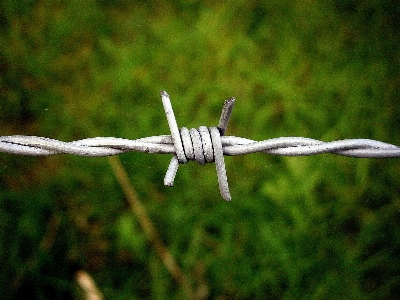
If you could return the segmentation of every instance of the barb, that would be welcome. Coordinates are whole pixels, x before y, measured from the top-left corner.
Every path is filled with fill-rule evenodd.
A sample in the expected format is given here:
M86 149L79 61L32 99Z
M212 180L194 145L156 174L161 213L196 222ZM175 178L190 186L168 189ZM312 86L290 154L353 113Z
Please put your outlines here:
M98 137L69 142L65 142L42 137L17 135L11 136L0 136L0 152L23 155L39 156L43 155L70 154L82 156L110 156L132 151L162 154L174 154L172 158L164 179L164 184L172 187L179 164L184 164L190 161L196 161L200 164L215 162L221 196L227 201L231 200L223 155L241 155L259 152L275 155L290 156L306 156L326 153L361 158L377 158L400 157L400 147L379 141L367 139L349 139L327 142L301 137L282 137L259 141L233 136L224 136L235 101L235 97L225 100L218 127L209 127L201 126L197 129L178 128L169 96L166 92L162 91L161 96L171 135L164 135L148 137L133 140L111 137Z

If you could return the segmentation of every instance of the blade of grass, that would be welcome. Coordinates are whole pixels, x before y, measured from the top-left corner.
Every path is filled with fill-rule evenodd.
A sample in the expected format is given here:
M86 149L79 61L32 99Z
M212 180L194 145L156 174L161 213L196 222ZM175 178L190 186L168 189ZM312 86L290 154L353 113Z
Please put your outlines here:
M183 291L189 299L194 299L194 293L192 287L187 278L171 253L160 237L143 204L139 199L133 186L130 181L127 173L117 156L112 156L107 159L112 168L114 174L125 195L130 207L136 216L147 238L151 243L162 262L171 275L181 287Z
M98 288L93 278L86 271L80 270L78 271L77 271L75 275L75 279L77 283L82 289L86 300L100 300L104 299L103 295L102 294Z

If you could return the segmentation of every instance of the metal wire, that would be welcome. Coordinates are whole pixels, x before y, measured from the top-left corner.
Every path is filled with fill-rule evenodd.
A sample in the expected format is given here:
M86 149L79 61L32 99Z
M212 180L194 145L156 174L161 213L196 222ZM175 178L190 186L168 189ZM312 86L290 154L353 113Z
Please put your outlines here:
M160 94L170 129L171 135L154 136L133 140L111 137L98 137L69 142L65 142L42 137L17 135L11 136L0 136L0 152L22 155L40 156L60 154L70 154L82 156L110 156L132 151L163 154L175 154L172 158L164 179L164 184L172 187L179 164L184 164L190 161L197 161L200 165L209 162L215 162L221 196L227 201L231 200L224 161L224 155L241 155L259 152L275 155L290 156L305 156L326 153L362 158L377 158L400 157L400 147L379 141L367 139L349 139L327 142L301 137L283 137L259 141L233 136L224 136L235 101L235 97L225 100L218 127L209 127L201 126L197 129L178 128L169 96L164 90Z

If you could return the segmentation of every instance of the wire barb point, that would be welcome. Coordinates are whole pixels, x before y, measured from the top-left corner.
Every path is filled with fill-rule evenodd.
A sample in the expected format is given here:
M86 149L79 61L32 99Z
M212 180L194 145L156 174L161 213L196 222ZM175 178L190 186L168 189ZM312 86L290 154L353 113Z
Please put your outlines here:
M220 118L219 123L217 127L220 132L221 136L224 135L228 125L229 121L234 105L236 99L233 97L224 101L224 104Z
M231 200L228 184L221 140L220 136L223 135L226 130L233 107L235 98L231 98L225 101L224 106L222 111L218 128L214 127L207 128L206 126L201 126L197 129L192 128L189 131L185 126L179 130L173 111L169 96L165 91L160 93L169 127L170 127L171 135L175 148L176 153L171 160L164 179L165 186L173 186L174 179L180 164L184 164L193 159L202 165L208 162L215 162L218 180L221 195L227 202Z

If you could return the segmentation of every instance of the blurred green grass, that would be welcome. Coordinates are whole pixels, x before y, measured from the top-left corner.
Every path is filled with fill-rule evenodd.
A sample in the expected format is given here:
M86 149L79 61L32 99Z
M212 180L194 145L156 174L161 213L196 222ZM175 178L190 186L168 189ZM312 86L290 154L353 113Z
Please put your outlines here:
M0 12L0 122L2 135L22 134L44 136L67 141L96 136L113 136L133 139L169 133L158 92L164 89L170 94L179 125L190 127L217 124L224 98L235 96L237 100L227 134L259 140L283 136L304 136L328 141L347 138L369 138L400 144L399 7L396 1L227 1L220 3L193 1L2 1ZM207 286L209 299L396 299L400 284L399 171L399 159L358 159L328 155L293 158L268 156L260 154L225 158L233 201L226 204L219 196L214 165L200 166L193 163L180 167L173 190L163 186L163 177L170 157L130 152L120 157L140 198L145 204L163 239L194 286ZM72 277L76 269L85 269L93 276L107 299L181 299L183 295L153 251L130 210L105 158L86 158L70 156L24 157L0 154L0 287L3 299L14 299L28 295L34 299L79 297ZM54 232L54 238L47 248L40 245L50 232Z

